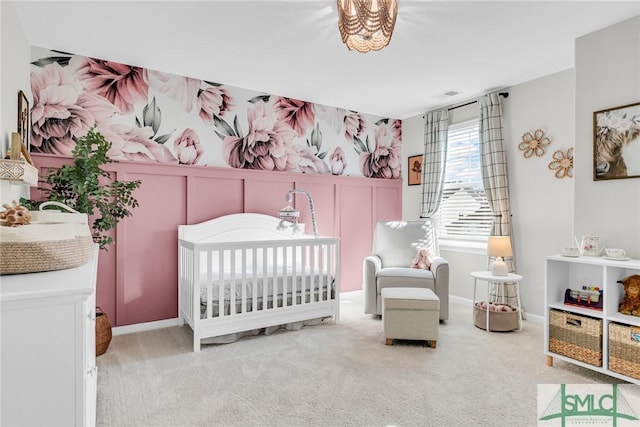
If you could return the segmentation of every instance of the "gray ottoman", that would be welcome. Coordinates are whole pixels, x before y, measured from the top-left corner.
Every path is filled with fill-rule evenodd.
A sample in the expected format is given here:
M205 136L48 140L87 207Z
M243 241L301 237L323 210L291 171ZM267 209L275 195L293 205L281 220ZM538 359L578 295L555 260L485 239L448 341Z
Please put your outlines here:
M382 288L382 305L383 311L382 316L386 345L392 345L392 339L423 340L428 341L430 347L435 348L438 336L440 300L431 289L421 288L400 288Z

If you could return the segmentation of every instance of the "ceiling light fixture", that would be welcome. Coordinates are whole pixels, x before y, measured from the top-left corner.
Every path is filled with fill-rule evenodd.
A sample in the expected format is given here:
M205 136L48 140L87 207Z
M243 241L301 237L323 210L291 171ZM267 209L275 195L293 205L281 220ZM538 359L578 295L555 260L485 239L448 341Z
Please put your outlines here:
M339 19L338 25L343 42L349 49L364 53L374 50L380 50L389 44L395 24L397 13L397 0L337 0L338 14Z

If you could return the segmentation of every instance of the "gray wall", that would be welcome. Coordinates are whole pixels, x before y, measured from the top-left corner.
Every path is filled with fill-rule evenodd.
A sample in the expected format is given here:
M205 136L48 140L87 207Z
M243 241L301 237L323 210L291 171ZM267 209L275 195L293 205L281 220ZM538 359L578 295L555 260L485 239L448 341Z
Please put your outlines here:
M610 27L584 36L576 40L576 119L575 124L576 146L576 180L574 224L577 235L592 233L599 236L606 246L625 248L630 256L640 259L640 178L593 182L592 177L593 128L593 112L609 108L640 102L640 17L636 17ZM634 162L639 162L640 158L634 158ZM636 148L640 141L635 140Z

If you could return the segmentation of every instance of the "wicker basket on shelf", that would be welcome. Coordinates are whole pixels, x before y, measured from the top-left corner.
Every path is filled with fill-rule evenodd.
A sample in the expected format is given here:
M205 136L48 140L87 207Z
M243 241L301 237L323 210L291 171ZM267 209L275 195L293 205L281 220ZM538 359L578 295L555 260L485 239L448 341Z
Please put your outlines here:
M569 313L559 310L551 309L549 313L549 350L555 353L596 366L602 366L602 319L598 319L573 313Z
M100 307L96 307L96 356L104 354L107 350L110 344L112 337L112 328L109 320L107 315L103 311Z
M640 327L614 323L609 323L609 370L620 373L636 379L640 379Z

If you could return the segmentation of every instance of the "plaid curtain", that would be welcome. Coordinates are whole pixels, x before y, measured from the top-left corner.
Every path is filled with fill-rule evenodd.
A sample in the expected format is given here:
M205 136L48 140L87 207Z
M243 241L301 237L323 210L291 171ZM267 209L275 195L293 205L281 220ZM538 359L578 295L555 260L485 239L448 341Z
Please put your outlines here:
M431 219L438 209L442 198L447 150L448 122L448 110L444 109L425 113L424 148L422 176L422 199L421 218L425 218L427 238L433 255L439 255L439 246L436 231Z
M511 272L515 272L515 248L513 242L511 222L506 155L504 149L501 103L499 93L492 93L478 99L480 110L479 130L480 138L480 150L483 185L488 202L494 214L494 218L491 235L498 236L511 236L511 244L514 256L504 258ZM494 261L490 258L489 262Z

